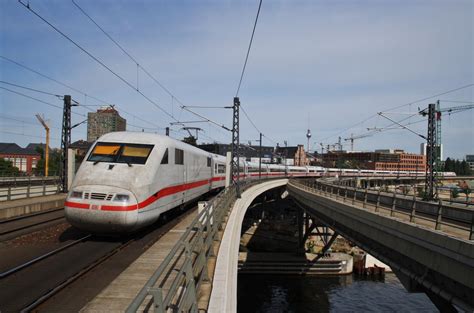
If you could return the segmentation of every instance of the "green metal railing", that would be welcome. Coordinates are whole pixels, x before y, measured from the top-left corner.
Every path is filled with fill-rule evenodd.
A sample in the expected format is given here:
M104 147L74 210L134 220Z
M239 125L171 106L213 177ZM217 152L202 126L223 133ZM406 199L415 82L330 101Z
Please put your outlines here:
M366 189L343 186L317 180L291 180L290 184L301 187L308 191L330 198L344 202L361 205L365 210L370 203L372 205L374 212L380 212L381 209L388 210L391 217L395 216L395 213L409 216L409 221L415 224L417 219L423 220L431 222L436 230L441 230L443 226L447 226L467 232L469 240L474 240L474 208L458 207L452 205L448 205L440 199L438 202L428 202L414 196L411 197L407 195L377 191L371 191Z
M198 214L158 268L128 307L126 312L136 312L143 304L146 310L151 309L156 312L164 312L168 310L175 312L197 312L197 300L199 287L205 282L209 281L207 269L207 262L211 257L215 257L214 244L218 237L218 231L222 228L222 223L236 197L236 188L232 186L222 191Z
M210 258L216 257L219 238L219 232L223 227L224 220L231 210L233 202L237 199L236 186L230 186L222 191L213 199L207 205L193 220L185 232L173 247L170 252L142 288L127 309L127 313L139 311L152 311L160 313L169 312L198 312L198 300L200 288L203 283L212 283L208 271L208 262ZM250 187L261 182L276 179L271 178L239 183L241 192Z

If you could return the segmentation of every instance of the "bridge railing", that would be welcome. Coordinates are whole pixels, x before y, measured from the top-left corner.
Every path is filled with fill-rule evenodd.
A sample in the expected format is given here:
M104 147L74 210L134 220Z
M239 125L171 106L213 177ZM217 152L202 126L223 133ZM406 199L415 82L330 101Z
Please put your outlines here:
M215 246L218 240L219 232L222 228L224 219L236 198L236 189L234 185L221 191L214 199L207 203L207 205L194 219L178 241L129 306L126 311L130 313L138 311L142 309L162 313L169 310L173 312L197 312L197 302L199 289L203 283L210 282L208 270L208 260L216 255ZM242 191L252 185L265 180L241 183L239 186Z
M27 176L12 180L4 180L0 181L0 201L7 201L26 198L49 195L56 194L60 192L60 188L59 177L35 177Z
M361 204L363 208L367 208L369 204L373 207L374 212L379 212L381 208L389 211L390 216L394 217L396 213L408 216L410 222L416 223L417 219L431 222L436 230L441 230L443 226L447 226L467 232L469 240L474 240L474 208L459 207L451 205L446 205L441 199L437 203L424 201L414 195L412 197L400 194L384 192L380 190L376 191L332 184L315 180L291 180L292 184L299 185L308 190L326 197L354 204Z

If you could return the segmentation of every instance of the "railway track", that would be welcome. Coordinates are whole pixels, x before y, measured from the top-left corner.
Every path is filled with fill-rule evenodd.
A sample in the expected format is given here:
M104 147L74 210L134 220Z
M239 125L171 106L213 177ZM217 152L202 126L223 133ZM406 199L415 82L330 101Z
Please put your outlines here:
M93 272L99 271L102 265L121 252L125 253L130 246L140 242L140 249L135 248L135 251L142 251L144 246L150 246L175 225L194 210L190 209L182 213L178 209L172 218L160 222L138 233L122 238L110 238L87 235L59 248L39 256L29 261L14 267L0 274L0 312L21 312L37 311L38 307L56 295L65 291L65 286L69 290L74 283ZM101 278L94 274L92 278L92 283ZM124 269L117 269L117 275ZM117 260L119 264L124 263Z
M0 242L8 240L40 229L46 227L54 225L65 221L64 213L64 209L60 208L21 216L2 220L0 220Z

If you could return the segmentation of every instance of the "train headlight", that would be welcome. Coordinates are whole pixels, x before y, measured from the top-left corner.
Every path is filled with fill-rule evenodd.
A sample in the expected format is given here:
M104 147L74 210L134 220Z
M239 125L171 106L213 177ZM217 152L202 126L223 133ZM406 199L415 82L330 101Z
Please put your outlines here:
M129 195L123 194L116 194L114 198L114 201L121 202L127 202L129 199Z
M82 199L83 193L82 191L75 191L73 190L70 195L70 198Z

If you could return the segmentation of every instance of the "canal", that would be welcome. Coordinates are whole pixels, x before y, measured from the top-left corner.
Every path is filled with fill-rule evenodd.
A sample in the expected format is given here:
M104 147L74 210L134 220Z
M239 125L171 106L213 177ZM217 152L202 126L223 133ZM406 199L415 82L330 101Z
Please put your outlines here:
M384 279L371 280L353 275L327 277L321 276L255 275L239 274L238 281L238 313L296 312L300 313L319 312L439 312L424 293L408 293L393 273L387 273Z

